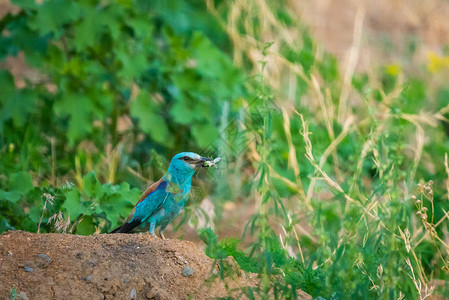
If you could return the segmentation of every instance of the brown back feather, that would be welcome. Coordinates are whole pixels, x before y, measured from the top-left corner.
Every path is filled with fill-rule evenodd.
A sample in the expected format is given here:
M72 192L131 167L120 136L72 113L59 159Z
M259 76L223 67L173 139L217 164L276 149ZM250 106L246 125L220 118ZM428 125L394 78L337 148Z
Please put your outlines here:
M155 182L148 187L142 195L139 200L135 205L133 209L128 217L125 222L125 223L131 220L135 212L136 206L146 198L149 194L153 192L158 188L159 184L161 184L163 180L163 178L161 178L161 179L156 182Z
M148 187L142 195L138 202L137 201L136 205L143 201L148 195L156 190L161 182L163 181L163 178L161 178L161 179L156 182L155 182Z

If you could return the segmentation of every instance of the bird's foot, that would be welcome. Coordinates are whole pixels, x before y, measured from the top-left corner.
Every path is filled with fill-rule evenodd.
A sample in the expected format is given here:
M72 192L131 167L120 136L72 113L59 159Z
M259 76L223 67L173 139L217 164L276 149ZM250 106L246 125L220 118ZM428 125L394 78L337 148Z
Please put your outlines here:
M163 233L161 231L160 233L160 237L164 240L166 240L166 239Z
M154 238L156 235L153 233L151 233L147 231L145 234L148 238Z

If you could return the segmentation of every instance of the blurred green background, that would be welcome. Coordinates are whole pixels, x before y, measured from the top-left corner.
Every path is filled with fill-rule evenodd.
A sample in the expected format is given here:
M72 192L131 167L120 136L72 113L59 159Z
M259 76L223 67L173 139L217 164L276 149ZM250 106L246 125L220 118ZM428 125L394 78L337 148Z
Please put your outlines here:
M330 299L363 298L422 299L431 294L444 298L449 292L448 176L449 128L449 58L445 14L449 9L447 1L434 0L424 6L416 1L381 1L377 4L339 0L310 2L253 0L214 1L110 0L106 1L16 0L1 3L0 40L0 232L13 229L35 232L60 232L81 234L106 233L124 220L146 186L163 175L173 154L192 150L206 156L223 158L218 167L195 175L191 201L173 226L172 236L195 241L224 266L218 276L231 276L236 270L222 259L232 255L242 271L258 273L260 285L241 290L248 297L297 299L299 288L315 297Z

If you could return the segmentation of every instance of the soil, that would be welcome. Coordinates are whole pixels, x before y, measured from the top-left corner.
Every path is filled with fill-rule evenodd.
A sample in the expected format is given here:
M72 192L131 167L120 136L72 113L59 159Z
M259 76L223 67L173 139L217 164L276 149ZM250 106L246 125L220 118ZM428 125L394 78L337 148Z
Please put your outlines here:
M179 240L164 240L144 234L104 234L88 236L82 236L66 234L37 234L20 231L10 231L0 235L0 299L10 299L10 292L15 286L17 295L16 299L185 299L207 299L231 296L237 297L239 293L236 289L246 286L253 286L257 284L256 275L239 272L232 281L226 281L227 290L223 281L211 279L218 269L213 267L213 260L208 257L191 242ZM312 299L304 293L304 299ZM236 264L229 260L236 269Z
M449 12L449 1L431 0L426 1L418 0L381 0L375 1L357 0L330 0L298 1L290 0L289 5L301 19L311 29L314 38L321 42L325 49L337 56L340 61L345 62L352 47L354 35L354 24L357 12L360 8L364 11L363 36L359 60L357 66L358 71L367 71L374 66L396 63L406 66L418 65L426 62L428 53L433 52L441 55L449 34L449 22L447 22L447 16ZM416 41L416 54L411 58L405 54L409 51L410 45Z

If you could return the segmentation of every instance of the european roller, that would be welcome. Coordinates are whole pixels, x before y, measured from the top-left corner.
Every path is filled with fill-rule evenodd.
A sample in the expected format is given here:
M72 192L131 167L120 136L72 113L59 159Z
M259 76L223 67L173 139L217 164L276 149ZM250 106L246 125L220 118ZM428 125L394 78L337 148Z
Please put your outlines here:
M160 227L159 232L161 237L165 239L163 232L172 220L179 214L189 198L192 177L196 169L202 167L209 167L215 165L219 158L212 161L193 152L183 152L174 156L165 175L159 180L147 188L135 206L124 224L112 231L111 233L128 233L135 229L149 229L149 234L154 235L155 228Z

